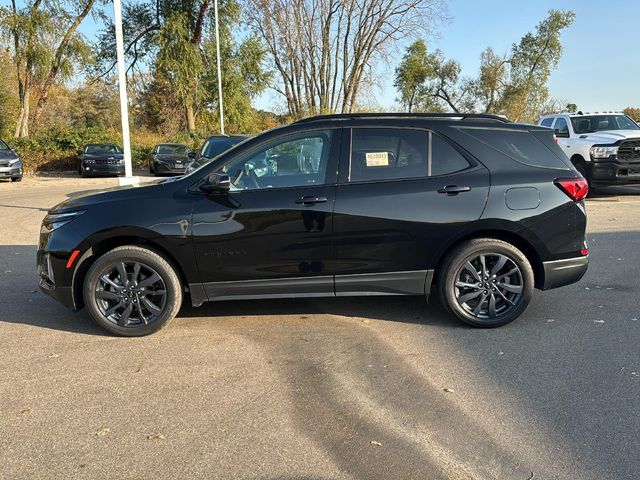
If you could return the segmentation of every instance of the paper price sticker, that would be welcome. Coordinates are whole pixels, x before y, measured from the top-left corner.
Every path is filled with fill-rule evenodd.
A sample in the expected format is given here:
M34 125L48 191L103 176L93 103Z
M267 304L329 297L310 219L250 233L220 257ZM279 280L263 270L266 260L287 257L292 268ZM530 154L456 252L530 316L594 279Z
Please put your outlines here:
M389 166L389 156L388 152L368 152L365 157L366 161L366 167L374 167Z

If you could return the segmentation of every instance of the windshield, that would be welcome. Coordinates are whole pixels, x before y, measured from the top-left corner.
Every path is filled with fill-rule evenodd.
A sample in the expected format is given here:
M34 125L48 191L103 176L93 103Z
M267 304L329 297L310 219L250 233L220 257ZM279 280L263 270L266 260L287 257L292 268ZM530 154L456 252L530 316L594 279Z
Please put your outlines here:
M88 145L85 150L86 154L92 155L111 154L122 153L122 150L118 146L114 145L110 145L104 144L106 145Z
M188 147L181 145L159 145L157 148L157 153L161 155L186 155L189 151Z
M0 141L0 150L9 150L9 149L8 145L1 140Z
M571 117L571 121L576 134L586 134L601 131L624 130L640 130L640 127L626 115L592 115L588 116Z

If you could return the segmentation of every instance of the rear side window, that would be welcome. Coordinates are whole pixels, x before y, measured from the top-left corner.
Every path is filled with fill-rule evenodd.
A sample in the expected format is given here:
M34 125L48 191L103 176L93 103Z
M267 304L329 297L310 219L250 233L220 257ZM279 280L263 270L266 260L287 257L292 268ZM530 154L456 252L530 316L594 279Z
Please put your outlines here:
M469 164L463 156L443 139L430 131L417 129L377 128L353 128L352 133L349 182L361 182L381 180L393 180L415 178L448 174L468 168Z
M554 119L553 117L549 117L542 120L541 125L547 127L551 127L553 123Z
M564 162L538 139L527 130L491 129L467 127L460 130L502 153L521 163L532 166L550 168L566 168Z
M432 134L431 145L431 170L430 175L435 176L444 175L464 170L470 166L469 162L452 146L447 142L436 134Z

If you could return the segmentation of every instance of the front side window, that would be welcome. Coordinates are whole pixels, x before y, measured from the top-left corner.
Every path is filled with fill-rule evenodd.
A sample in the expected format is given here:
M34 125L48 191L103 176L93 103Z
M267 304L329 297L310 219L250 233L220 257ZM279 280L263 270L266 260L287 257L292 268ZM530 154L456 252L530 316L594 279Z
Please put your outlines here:
M218 173L227 173L231 179L231 191L297 187L316 185L324 183L332 135L332 130L311 132L273 141L257 150L233 160L220 167Z

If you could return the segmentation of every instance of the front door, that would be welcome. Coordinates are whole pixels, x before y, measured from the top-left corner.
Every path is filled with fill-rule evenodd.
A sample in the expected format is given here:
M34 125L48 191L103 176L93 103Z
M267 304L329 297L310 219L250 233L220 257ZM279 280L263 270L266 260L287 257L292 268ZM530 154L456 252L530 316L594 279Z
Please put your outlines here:
M332 215L335 196L337 163L340 150L340 128L308 131L270 140L230 159L216 168L218 172L230 174L232 190L223 194L196 194L193 211L193 235L196 260L205 291L209 299L266 297L299 294L303 296L333 294L333 279L329 264L332 252Z
M423 129L397 128L353 128L351 134L350 155L342 155L334 215L335 261L339 267L335 279L337 296L355 293L423 294L442 246L458 232L480 217L485 206L489 189L489 174L486 168L463 153L438 134Z

